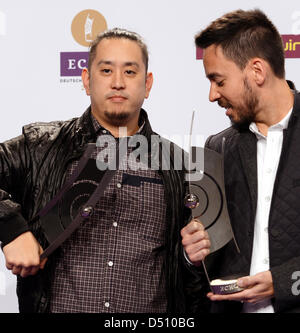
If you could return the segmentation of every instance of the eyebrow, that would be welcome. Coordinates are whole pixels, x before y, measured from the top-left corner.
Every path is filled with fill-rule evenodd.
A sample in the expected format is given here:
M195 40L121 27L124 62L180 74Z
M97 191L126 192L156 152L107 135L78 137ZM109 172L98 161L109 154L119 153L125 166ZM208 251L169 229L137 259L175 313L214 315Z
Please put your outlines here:
M219 78L223 78L224 76L218 73L214 72L213 73L209 73L207 76L208 79L211 80L215 80Z
M111 61L107 60L100 60L97 64L97 66L99 66L103 64L108 65L115 65L115 63ZM136 66L134 67L140 68L139 64L136 62L126 62L122 65L125 67L132 66Z

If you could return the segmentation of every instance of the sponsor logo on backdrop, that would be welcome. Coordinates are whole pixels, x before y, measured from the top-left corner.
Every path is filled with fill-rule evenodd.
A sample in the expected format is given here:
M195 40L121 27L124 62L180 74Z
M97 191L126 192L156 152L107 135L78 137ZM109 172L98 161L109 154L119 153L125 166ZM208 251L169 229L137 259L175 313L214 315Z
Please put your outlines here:
M74 18L72 22L71 29L73 37L77 43L83 46L89 46L90 44L100 32L102 32L107 29L107 24L104 16L100 13L94 10L84 10L77 14Z
M282 35L283 43L284 43L285 57L288 58L300 58L300 35Z
M97 11L91 9L87 9L82 11L75 16L72 22L71 27L71 32L74 39L77 43L85 48L89 46L91 42L95 39L97 35L107 29L107 23L105 18L102 14ZM60 83L70 83L81 82L81 73L83 68L87 67L88 63L88 51L74 52L60 52L60 77L61 75Z
M283 41L285 54L285 58L300 58L300 35L281 35ZM196 59L203 59L203 50L200 48L196 48Z
M72 77L81 76L81 73L83 68L87 67L88 63L88 52L61 52L60 55L61 73L61 77Z
M6 34L6 17L5 13L0 11L0 36L5 36Z

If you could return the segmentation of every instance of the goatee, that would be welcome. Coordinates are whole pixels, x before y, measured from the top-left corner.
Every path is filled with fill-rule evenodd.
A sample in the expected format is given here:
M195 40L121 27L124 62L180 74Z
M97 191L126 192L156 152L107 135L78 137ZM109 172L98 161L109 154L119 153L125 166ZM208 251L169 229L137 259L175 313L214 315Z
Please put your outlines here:
M230 118L232 126L238 130L240 131L248 129L250 124L255 121L256 113L258 105L258 99L254 92L253 91L246 78L244 80L244 101L243 105L237 106L238 114L238 119L236 120Z
M128 112L111 112L105 111L104 113L105 117L109 120L109 122L112 126L119 127L127 125L127 124L129 121L130 117L130 113Z

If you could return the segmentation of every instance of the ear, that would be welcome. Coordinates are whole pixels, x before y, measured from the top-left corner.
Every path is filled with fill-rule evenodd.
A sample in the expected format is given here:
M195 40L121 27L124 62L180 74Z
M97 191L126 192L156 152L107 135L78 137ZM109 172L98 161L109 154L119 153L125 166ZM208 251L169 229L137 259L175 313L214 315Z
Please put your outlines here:
M89 73L87 68L85 68L82 70L82 74L81 74L83 85L85 89L87 95L90 96L90 78Z
M153 74L151 73L147 73L146 78L146 87L145 98L148 98L153 84Z
M258 86L262 86L264 83L266 79L267 75L267 65L266 61L260 58L254 58L249 61L249 69L252 76L252 78L254 81Z

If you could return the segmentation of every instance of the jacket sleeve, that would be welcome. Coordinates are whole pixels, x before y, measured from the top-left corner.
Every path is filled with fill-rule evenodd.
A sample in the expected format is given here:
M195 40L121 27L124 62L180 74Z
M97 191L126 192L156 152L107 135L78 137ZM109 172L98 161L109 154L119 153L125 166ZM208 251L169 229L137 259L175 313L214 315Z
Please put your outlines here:
M0 239L2 247L9 243L19 235L29 230L28 223L22 215L22 211L20 202L23 194L24 183L28 180L28 175L29 155L24 136L23 135L0 144Z

